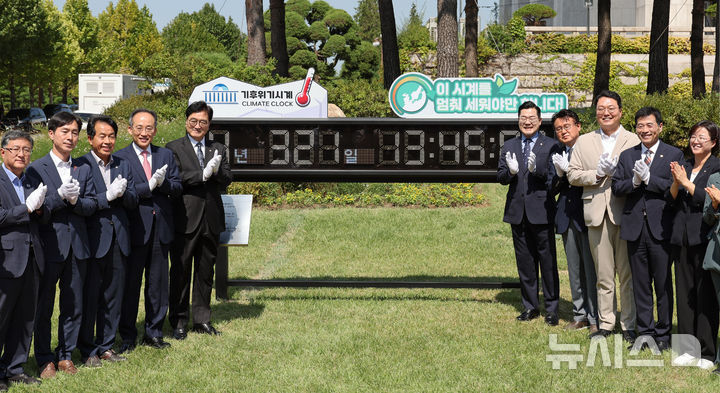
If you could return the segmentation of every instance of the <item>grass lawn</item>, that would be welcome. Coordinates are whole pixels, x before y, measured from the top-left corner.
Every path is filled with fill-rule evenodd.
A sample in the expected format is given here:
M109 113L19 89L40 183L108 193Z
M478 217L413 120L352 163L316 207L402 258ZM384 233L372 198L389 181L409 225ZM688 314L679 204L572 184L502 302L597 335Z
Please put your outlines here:
M224 334L218 338L192 334L183 342L171 340L172 348L160 351L139 346L124 364L109 364L99 369L81 368L76 376L61 375L36 389L20 387L11 391L137 392L192 392L196 391L279 392L590 391L712 391L720 382L706 370L670 367L670 354L654 357L646 352L631 358L624 344L618 353L612 339L608 340L610 367L603 367L600 354L592 367L585 365L590 344L585 332L563 332L562 327L572 316L565 258L560 251L561 326L548 328L541 319L519 324L514 317L521 311L519 290L377 289L252 289L230 288L230 302L213 302L213 322ZM501 221L506 187L483 184L489 203L487 207L446 209L352 208L271 210L257 209L253 213L249 246L230 250L230 278L378 278L496 280L516 281L517 277L509 226ZM549 334L557 334L559 344L579 344L582 361L574 371L564 363L558 371L547 361ZM665 367L627 367L627 359L662 360ZM33 356L27 368L32 375L38 375Z

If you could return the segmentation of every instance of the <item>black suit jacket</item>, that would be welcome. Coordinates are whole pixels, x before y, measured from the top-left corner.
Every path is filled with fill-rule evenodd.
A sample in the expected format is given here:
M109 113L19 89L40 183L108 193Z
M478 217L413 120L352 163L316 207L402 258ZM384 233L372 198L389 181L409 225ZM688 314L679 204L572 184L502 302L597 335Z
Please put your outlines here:
M566 174L561 177L556 175L553 185L553 193L558 196L556 205L555 224L557 234L562 234L566 232L571 225L579 231L585 231L586 229L583 212L583 203L582 199L583 187L574 186L570 185ZM566 150L564 144L559 143L552 153L562 154Z
M224 209L221 197L232 180L226 146L218 142L205 139L204 163L210 162L216 150L222 157L221 163L217 173L213 175L204 183L203 178L203 170L197 158L196 150L187 135L176 140L170 142L165 146L172 151L179 170L183 189L182 197L174 206L175 229L177 233L188 234L195 231L202 220L207 220L211 233L217 235L225 229L225 222Z
M670 169L670 162L675 161L680 162L684 159L682 151L661 141L650 165L650 178L647 185L643 182L636 188L632 185L634 163L642 157L641 143L622 152L619 158L617 168L613 176L612 191L616 196L626 196L620 230L620 237L625 240L632 241L637 240L640 235L646 214L651 234L657 241L670 240L674 213L674 209L666 203L666 193L673 181Z
M115 179L120 175L127 180L128 184L125 192L121 197L109 202L106 197L107 187L101 173L100 168L93 155L89 152L77 160L91 167L91 177L97 194L98 208L95 214L87 219L88 233L91 252L95 258L102 258L111 250L113 235L123 255L130 256L130 234L129 221L127 212L137 208L138 198L135 189L133 177L128 163L122 158L113 155L113 162L110 167L111 181Z
M704 222L703 218L703 209L706 196L705 188L709 179L710 175L720 170L720 158L711 155L699 171L694 181L695 187L694 195L690 195L685 189L681 188L678 193L677 197L673 199L668 190L667 199L675 210L675 214L671 239L671 243L675 245L683 245L683 238L687 235L687 241L689 246L694 246L707 242L711 226ZM690 178L692 169L695 163L694 156L685 162L680 162L685 168L688 178Z
M0 278L18 278L24 273L27 267L31 244L34 249L35 261L41 274L44 270L45 263L43 251L43 245L39 233L38 223L39 219L37 213L28 213L26 205L20 202L13 186L4 170L0 167L0 243L2 247L0 251ZM34 189L28 181L23 182L24 194L26 198ZM42 215L49 215L49 211L45 210Z
M141 163L132 144L116 152L115 155L125 159L129 164L132 173L138 200L138 208L129 212L132 245L143 245L151 241L150 236L154 220L156 224L155 230L159 232L159 239L162 244L170 244L174 238L173 211L173 199L181 195L182 189L177 167L170 150L150 144L150 150L152 158L152 173L166 164L168 165L165 179L161 185L157 186L150 192L149 184Z
M536 156L536 169L534 173L529 172L523 158L521 136L508 140L502 147L498 165L497 178L500 183L509 186L506 199L503 221L508 223L517 225L521 223L525 214L531 224L549 224L553 222L555 213L555 202L551 192L552 182L555 175L555 169L550 158L551 152L556 147L556 142L550 138L540 134L535 143L532 150ZM505 157L507 151L514 153L519 163L519 172L514 175L510 174Z

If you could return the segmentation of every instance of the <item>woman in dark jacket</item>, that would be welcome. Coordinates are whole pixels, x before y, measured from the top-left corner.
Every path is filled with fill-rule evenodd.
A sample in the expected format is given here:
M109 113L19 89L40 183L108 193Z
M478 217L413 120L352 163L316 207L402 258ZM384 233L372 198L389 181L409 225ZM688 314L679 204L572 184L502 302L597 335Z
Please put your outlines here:
M718 331L718 304L710 272L702 268L703 261L708 242L708 234L711 228L703 219L703 207L706 195L705 189L710 175L720 170L720 160L715 155L719 147L718 143L719 131L718 126L709 121L701 121L690 128L688 148L693 155L684 163L671 162L671 169L674 181L669 191L669 197L676 209L671 242L676 247L675 272L677 311L677 333L695 336L700 344L700 359L696 358L698 353L686 346L679 351L680 356L673 361L675 365L696 365L705 369L712 369L716 356L716 342Z

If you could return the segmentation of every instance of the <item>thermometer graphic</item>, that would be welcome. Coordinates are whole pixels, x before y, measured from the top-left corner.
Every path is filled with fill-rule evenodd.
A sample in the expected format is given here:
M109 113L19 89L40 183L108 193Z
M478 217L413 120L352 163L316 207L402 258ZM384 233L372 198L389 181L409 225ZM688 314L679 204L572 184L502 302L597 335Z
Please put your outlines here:
M295 98L295 102L301 107L307 106L310 102L310 97L309 93L311 86L315 70L313 68L309 68L302 88L301 92L297 94Z

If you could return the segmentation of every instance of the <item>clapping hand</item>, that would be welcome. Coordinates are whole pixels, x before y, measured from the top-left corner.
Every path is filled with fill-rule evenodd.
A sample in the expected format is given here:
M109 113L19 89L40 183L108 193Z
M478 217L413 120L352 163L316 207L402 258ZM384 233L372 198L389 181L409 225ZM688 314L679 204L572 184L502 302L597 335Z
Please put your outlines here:
M670 165L671 173L673 177L674 182L681 186L686 187L686 185L689 181L685 168L677 162L671 162Z
M212 158L208 162L206 166L203 171L203 181L207 181L212 175L217 173L219 169L222 157L216 149Z
M635 162L633 169L633 177L632 181L634 186L637 187L642 183L645 178L646 171L649 178L649 168L645 162L641 158Z
M552 160L555 167L556 172L558 176L563 177L567 172L569 168L569 155L565 150L562 154L554 153L552 156Z
M509 171L511 175L514 175L518 173L519 169L519 164L517 160L516 156L513 152L512 155L508 150L505 157L508 168Z
M155 171L151 177L148 182L149 184L150 191L152 191L157 187L155 186L160 186L164 181L166 175L167 167L167 163L160 168Z
M612 176L616 168L618 160L617 156L611 159L609 153L603 153L600 157L598 164L597 173L598 177Z
M527 164L528 170L530 173L534 173L536 168L536 156L534 152L531 152L528 158Z
M76 203L79 196L80 188L79 183L76 179L72 178L68 181L63 183L59 189L57 190L60 197L68 202L72 205Z
M29 213L37 210L41 207L44 202L47 190L47 186L42 183L40 183L36 189L27 197L25 203Z
M717 187L713 184L709 187L705 187L705 190L707 194L710 198L712 203L713 208L716 210L720 204L720 189L716 188Z
M112 182L108 187L106 193L106 197L108 202L112 201L122 196L126 190L127 184L127 180L118 175Z

